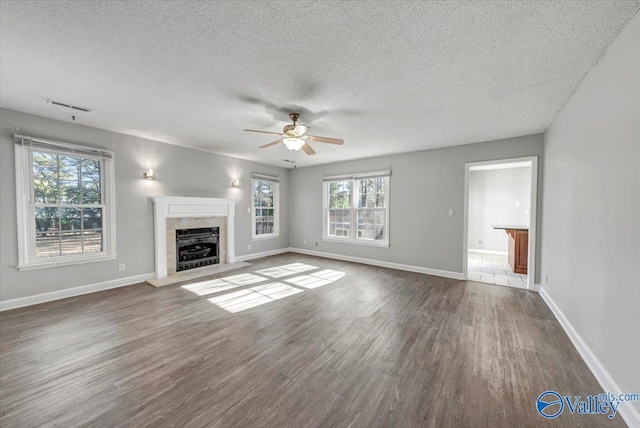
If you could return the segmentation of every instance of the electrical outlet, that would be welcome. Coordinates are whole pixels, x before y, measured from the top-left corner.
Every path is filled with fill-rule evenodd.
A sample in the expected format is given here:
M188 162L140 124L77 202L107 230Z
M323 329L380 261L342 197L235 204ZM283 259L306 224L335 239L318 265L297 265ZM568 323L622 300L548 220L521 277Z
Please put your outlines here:
M319 243L317 242L315 242L315 246L318 247L319 245Z
M251 250L251 244L248 244L248 250Z
M120 263L118 266L118 271L120 272L124 272L126 269L126 264L124 263Z
M307 245L307 241L305 239L303 242L303 245Z
M482 240L478 241L479 245L482 245L482 241L480 241Z
M454 211L453 209L449 209L449 216L453 216L454 215Z
M251 207L247 207L247 213L250 214L251 214Z
M547 286L549 283L549 276L550 275L546 274L546 277L545 280Z
M515 206L520 206L520 201L515 201Z

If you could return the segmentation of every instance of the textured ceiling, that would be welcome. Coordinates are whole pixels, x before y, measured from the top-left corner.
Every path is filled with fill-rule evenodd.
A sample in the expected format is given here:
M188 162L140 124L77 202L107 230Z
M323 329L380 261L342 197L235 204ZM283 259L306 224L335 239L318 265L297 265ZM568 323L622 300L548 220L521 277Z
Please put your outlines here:
M311 134L346 139L343 147L315 143L316 156L297 155L299 166L490 140L542 132L638 8L640 1L428 2L48 2L2 0L0 8L0 106L70 122L72 111L45 103L48 98L95 109L90 113L76 112L77 123L176 144L188 146L286 167L293 154L281 145L266 150L257 147L275 139L268 135L242 133L243 127L279 131L288 121L288 111L301 112L301 122L312 126Z

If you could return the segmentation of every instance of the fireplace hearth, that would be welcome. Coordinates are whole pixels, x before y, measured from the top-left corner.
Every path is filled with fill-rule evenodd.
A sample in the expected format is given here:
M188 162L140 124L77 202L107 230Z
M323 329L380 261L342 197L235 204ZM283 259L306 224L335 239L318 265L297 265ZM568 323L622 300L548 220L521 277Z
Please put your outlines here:
M176 236L176 270L177 272L220 263L219 250L219 227L206 227L204 228L180 229L175 230Z

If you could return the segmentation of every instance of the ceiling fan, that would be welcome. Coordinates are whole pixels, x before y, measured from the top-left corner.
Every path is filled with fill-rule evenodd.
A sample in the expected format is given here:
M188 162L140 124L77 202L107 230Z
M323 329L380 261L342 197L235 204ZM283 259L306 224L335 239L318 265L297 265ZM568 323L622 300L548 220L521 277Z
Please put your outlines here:
M310 141L340 145L344 144L344 140L340 139L306 135L306 133L311 127L297 123L299 117L299 113L290 113L289 116L293 123L284 127L282 133L276 132L264 131L248 129L242 131L254 132L278 135L284 137L270 143L260 146L260 148L267 148L282 143L290 150L295 151L302 150L308 155L313 155L317 152L307 143Z

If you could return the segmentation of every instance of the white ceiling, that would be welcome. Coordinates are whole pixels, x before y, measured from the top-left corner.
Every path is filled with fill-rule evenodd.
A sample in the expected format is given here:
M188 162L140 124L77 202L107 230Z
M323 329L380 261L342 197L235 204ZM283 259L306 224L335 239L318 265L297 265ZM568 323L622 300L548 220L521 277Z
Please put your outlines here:
M2 1L0 8L0 106L67 121L75 114L77 123L286 167L291 154L281 145L264 150L257 147L276 139L268 135L242 133L243 127L279 131L288 121L288 111L301 112L301 122L312 126L310 134L346 139L343 147L315 143L316 156L297 155L299 166L490 140L542 132L638 8L640 1L430 2L70 2ZM75 112L46 103L48 98L95 109L90 113Z

